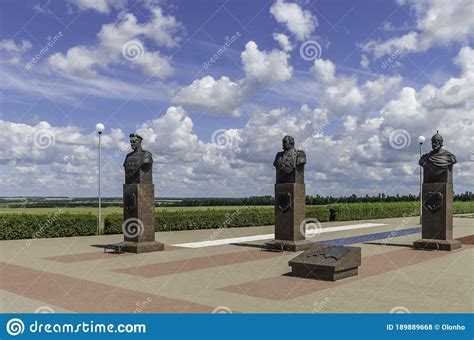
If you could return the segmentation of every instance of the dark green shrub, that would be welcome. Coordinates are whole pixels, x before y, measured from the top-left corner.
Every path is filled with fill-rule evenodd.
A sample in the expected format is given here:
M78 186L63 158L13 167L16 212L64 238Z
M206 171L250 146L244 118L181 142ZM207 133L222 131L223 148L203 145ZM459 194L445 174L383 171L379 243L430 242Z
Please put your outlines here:
M104 222L104 234L118 234L122 233L122 228L121 228L123 221L123 215L118 213L111 213L106 216Z
M155 225L155 231L171 231L184 230L207 229L217 229L223 227L241 227L270 225L274 224L274 207L239 207L237 208L222 209L182 210L172 210L160 209L156 212ZM114 213L107 216L104 223L104 234L113 234L122 233L123 214ZM306 206L306 212L307 218L316 218L322 222L329 221L329 209L325 206Z
M91 214L72 214L62 213L59 209L58 212L51 214L0 214L0 240L25 239L82 236L92 235L96 234L97 224L97 217Z
M217 229L223 227L242 227L270 225L274 224L274 207L247 207L243 206L235 208L191 210L186 209L178 210L158 209L156 213L155 226L155 231L167 231L205 229ZM44 238L78 236L95 235L97 226L97 219L95 215L89 214L75 214L62 213L60 209L54 214L0 214L0 240ZM316 218L322 222L352 220L371 219L415 216L419 214L419 202L391 202L389 203L365 203L335 204L327 206L315 205L306 206L306 218ZM104 223L104 234L117 234L122 233L123 214L114 213L106 216ZM474 213L474 202L459 202L454 202L454 214Z
M183 230L206 229L225 227L239 227L269 225L274 224L273 208L269 207L259 208L240 207L231 209L181 210L172 210L160 209L156 211L155 226L155 231L170 231ZM114 213L107 216L104 223L104 233L109 234L122 233L123 214Z
M459 214L474 213L474 202L468 202L456 201L455 203L454 201L453 212L455 214Z
M306 206L306 218L316 218L321 222L325 222L330 221L330 211L328 206L323 205L321 206L313 205L311 206Z
M242 207L229 209L184 210L173 210L159 209L156 214L155 225L155 231L170 231L204 229L217 229L221 227L241 227L270 225L274 224L274 207ZM335 221L360 220L414 216L419 215L419 202L391 202L389 203L363 203L337 204L326 206L306 206L306 218L317 218L320 222ZM108 214L105 220L105 234L113 234L122 233L121 226L123 222L122 214ZM454 213L469 213L474 212L474 202L454 202Z
M387 218L410 216L415 216L419 214L419 203L415 202L392 202L388 203L362 203L340 204L329 205L331 213L332 220L338 221L353 220Z
M337 221L386 218L392 218L410 216L415 216L419 215L419 202L392 202L388 203L362 203L340 204L336 204L328 206L331 213L331 220ZM474 202L454 202L454 214L466 213L470 213L474 212Z

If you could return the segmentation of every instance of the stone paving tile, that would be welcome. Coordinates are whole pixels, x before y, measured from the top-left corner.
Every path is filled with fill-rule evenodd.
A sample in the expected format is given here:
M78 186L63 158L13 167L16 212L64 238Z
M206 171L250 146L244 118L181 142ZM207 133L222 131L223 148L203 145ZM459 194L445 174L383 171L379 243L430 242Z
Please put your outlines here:
M0 289L25 297L70 310L74 312L87 313L133 313L139 306L143 306L143 312L150 313L210 313L214 307L152 294L145 293L95 282L47 272L7 263L0 263Z
M200 257L182 260L132 267L113 270L116 272L150 278L154 277L174 274L214 267L227 266L238 263L254 261L283 255L284 253L256 250L254 251L244 251L231 253Z
M474 235L470 235L466 236L458 238L456 239L459 241L464 245L474 245Z
M108 251L107 252L101 251L92 251L94 252L89 252L73 254L61 255L60 256L44 257L42 259L48 260L65 263L83 262L85 261L100 260L104 259L113 258L117 256L129 256L134 254L128 253L121 253L119 254ZM164 251L169 251L173 250L184 249L183 247L179 247L175 246L165 245Z
M451 252L417 251L410 249L402 249L379 255L375 255L364 258L360 267L358 276L334 282L305 279L284 275L246 282L246 283L219 288L219 290L239 294L274 300L287 300L302 296L322 290L332 288L351 283L366 278L402 268L411 265L460 252L466 250L466 248L460 250Z
M29 245L24 240L0 241L0 302L3 312L31 312L40 306L51 306L55 311L103 313L118 312L133 312L141 306L144 313L212 312L215 306L227 306L234 312L276 312L297 313L314 311L314 301L319 303L329 296L330 300L323 312L387 312L400 303L417 312L452 312L473 311L469 293L472 289L472 259L474 255L472 219L456 219L455 235L463 244L463 249L452 252L427 252L410 250L413 241L420 237L417 233L395 237L387 245L375 240L354 245L362 248L363 259L359 277L332 283L297 278L285 275L291 270L287 262L298 254L288 253L274 253L258 250L252 246L223 245L196 249L177 249L171 246L165 252L145 254L106 254L90 245L120 242L122 235L50 239L36 239ZM318 241L358 237L376 232L381 233L400 228L405 219L369 220L386 224L382 227L369 230L363 229L324 234ZM189 243L207 239L212 230L158 233L156 238L169 244ZM222 232L220 239L256 235L273 232L271 227L231 228ZM326 222L325 227L361 223L365 221ZM404 227L414 228L416 223Z

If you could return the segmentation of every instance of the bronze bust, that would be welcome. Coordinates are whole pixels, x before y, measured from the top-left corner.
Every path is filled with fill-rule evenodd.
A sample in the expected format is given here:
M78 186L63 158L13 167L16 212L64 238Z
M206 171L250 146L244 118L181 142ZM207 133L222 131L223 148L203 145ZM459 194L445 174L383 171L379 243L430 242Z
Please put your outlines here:
M125 184L152 184L152 168L153 160L152 155L149 151L143 150L141 145L143 138L137 134L130 134L130 143L133 151L127 155L124 162L125 174Z
M422 156L419 161L419 165L423 167L424 183L446 182L452 182L452 166L457 163L456 156L447 150L443 149L443 138L438 131L431 139L432 147L432 151L423 155Z
M273 164L276 169L276 183L304 183L304 166L306 163L306 155L304 151L295 149L295 144L293 136L285 136L282 141L283 151L277 153Z

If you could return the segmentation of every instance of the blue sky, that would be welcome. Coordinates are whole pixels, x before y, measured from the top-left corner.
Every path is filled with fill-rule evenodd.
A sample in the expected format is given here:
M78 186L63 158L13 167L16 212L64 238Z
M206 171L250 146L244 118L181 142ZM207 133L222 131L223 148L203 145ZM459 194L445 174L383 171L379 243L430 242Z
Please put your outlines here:
M68 1L7 1L1 1L0 68L2 143L15 143L0 153L1 196L16 195L95 195L96 185L96 123L104 122L104 158L106 175L104 190L107 195L120 195L122 176L121 162L128 149L126 135L136 130L145 136L144 146L155 154L154 173L158 196L242 196L271 194L273 178L271 163L285 133L292 134L308 153L307 179L308 193L328 195L391 193L417 193L417 135L430 137L438 128L445 137L446 147L458 156L456 192L468 190L473 178L472 72L473 5L469 1L411 0L387 1L134 1L130 0ZM138 57L127 55L124 49L133 45L138 48ZM305 56L301 46L315 47L316 55ZM46 145L37 145L40 134L46 135ZM216 61L204 66L215 54L219 54Z

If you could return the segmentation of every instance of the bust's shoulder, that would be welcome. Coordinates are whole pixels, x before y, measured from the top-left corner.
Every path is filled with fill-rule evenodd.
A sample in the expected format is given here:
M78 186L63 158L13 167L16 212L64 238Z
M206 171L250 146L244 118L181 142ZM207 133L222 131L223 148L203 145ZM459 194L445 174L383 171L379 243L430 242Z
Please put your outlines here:
M144 150L143 151L143 159L146 160L153 161L152 154L151 152Z
M442 149L444 152L443 156L446 158L448 158L450 162L454 164L458 162L457 161L455 154L454 154L451 152L445 149Z
M452 156L454 156L454 154L448 150L443 148L441 150L443 153L444 154Z
M431 150L430 152L422 154L421 158L423 159L428 157L432 155L433 152Z
M283 156L284 152L285 151L280 151L276 153L276 158L279 158Z
M297 152L298 157L306 157L306 153L302 150L296 150Z
M127 158L136 152L134 151L130 152L126 155L126 159Z
M429 152L424 154L420 157L419 161L419 165L423 166L425 162L429 161L429 159L432 153L432 151Z

